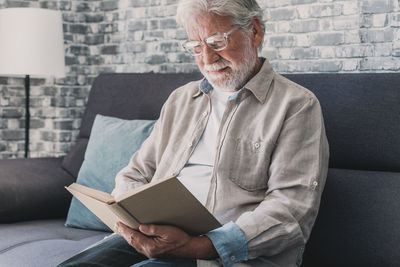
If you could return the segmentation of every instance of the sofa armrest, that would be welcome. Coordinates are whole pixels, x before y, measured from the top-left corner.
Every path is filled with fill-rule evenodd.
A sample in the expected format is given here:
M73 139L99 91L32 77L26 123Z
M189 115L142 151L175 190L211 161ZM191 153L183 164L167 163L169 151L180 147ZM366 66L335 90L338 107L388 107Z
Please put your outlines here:
M0 160L0 223L7 223L26 220L55 218L66 216L71 197L64 187L75 181L75 178L61 168L62 158L34 158L30 159L4 159Z

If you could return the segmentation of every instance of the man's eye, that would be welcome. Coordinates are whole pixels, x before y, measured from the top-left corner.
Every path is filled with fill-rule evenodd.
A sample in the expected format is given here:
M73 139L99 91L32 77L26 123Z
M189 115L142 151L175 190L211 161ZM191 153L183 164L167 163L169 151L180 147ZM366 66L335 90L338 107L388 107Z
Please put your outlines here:
M197 52L195 53L201 52L202 49L200 48L203 46L199 45L194 46L192 47L193 51Z
M221 41L215 41L211 43L208 43L209 46L215 49L221 48L226 46L226 44L224 40L219 40Z
M214 36L207 39L207 43L210 47L217 48L225 46L225 39L221 36Z

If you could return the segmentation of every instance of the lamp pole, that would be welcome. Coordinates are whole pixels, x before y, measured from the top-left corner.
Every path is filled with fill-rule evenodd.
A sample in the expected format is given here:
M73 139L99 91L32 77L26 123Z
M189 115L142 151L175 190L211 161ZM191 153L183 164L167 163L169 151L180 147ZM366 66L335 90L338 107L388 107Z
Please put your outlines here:
M26 159L28 157L29 149L29 140L30 120L30 77L31 76L27 75L25 77L25 98L26 96L25 103L25 153L24 155Z

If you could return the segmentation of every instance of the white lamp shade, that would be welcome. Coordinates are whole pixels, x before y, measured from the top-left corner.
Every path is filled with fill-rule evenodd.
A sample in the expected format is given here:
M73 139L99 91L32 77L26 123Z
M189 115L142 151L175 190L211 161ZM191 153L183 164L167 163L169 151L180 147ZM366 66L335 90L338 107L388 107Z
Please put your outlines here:
M29 8L7 8L5 9L0 9L0 75L21 75L50 76L65 77L65 71L64 46L61 12L47 9Z

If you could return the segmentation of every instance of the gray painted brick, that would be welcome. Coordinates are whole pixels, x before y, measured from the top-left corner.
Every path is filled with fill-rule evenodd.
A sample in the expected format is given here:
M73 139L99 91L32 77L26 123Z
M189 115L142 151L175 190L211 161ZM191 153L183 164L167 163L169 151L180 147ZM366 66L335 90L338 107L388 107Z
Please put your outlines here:
M22 7L32 7L30 2L28 1L17 1L13 0L15 1L7 1L7 8Z
M344 30L355 29L359 29L359 16L347 16L345 17L338 17L333 20L333 29L336 30Z
M171 18L167 18L169 19L161 19L160 21L160 25L161 29L166 29L175 28L173 29L177 28L177 24L175 19Z
M89 34L85 35L85 43L89 45L93 45L102 44L104 43L104 34Z
M151 5L151 1L147 0L132 0L129 2L129 6L132 7L144 7L149 6Z
M104 14L102 13L96 13L94 14L86 13L84 14L85 20L88 23L98 22L102 22L104 19Z
M30 129L34 130L35 129L39 129L44 127L45 126L44 121L39 119L31 118L30 121ZM21 119L20 122L19 127L23 129L24 129L25 125L25 119Z
M39 134L42 136L40 136L42 141L56 141L56 136L55 132L51 131L43 131Z
M102 23L100 24L99 25L99 32L104 33L108 33L117 32L118 30L118 24L116 23ZM94 30L92 30L92 33L96 33L96 31Z
M0 77L0 84L4 84L4 85L8 84L8 77ZM1 93L1 89L0 91Z
M59 0L59 9L63 11L67 11L71 10L71 1L65 1L61 0L60 2Z
M392 50L393 46L392 43L377 43L375 44L374 45L374 56L377 57L388 57L392 55Z
M290 2L294 5L306 4L315 3L318 1L316 0L293 0Z
M90 31L88 25L84 24L71 24L69 25L68 26L68 32L73 33L85 34L89 32Z
M292 54L293 58L298 59L316 58L320 57L319 56L319 50L315 48L294 48L292 52Z
M316 61L312 66L311 70L314 72L336 72L340 71L342 67L342 63L338 61Z
M146 63L153 65L165 63L166 62L166 58L165 55L159 55L155 54L157 55L152 55L147 58L146 59Z
M297 15L296 10L295 8L280 8L278 9L274 9L270 10L269 14L269 18L272 20L290 20L295 19Z
M162 5L168 5L177 4L178 2L178 0L162 0Z
M277 49L263 49L261 53L262 56L266 58L270 61L273 60L278 59L278 54L276 50Z
M91 11L90 3L88 2L83 2L71 1L71 8L73 11L80 12L87 12Z
M360 70L364 71L379 70L386 70L391 71L398 70L400 67L400 58L394 58L380 57L374 58L376 57L373 57L369 58L365 58L361 60L360 65Z
M394 11L394 1L392 0L365 0L361 1L361 6L362 12L367 13L381 13L390 12Z
M164 31L160 30L155 30L157 31L146 31L145 33L145 37L143 37L147 40L152 41L156 40L160 40L164 39Z
M360 32L361 42L364 43L388 42L392 42L394 38L394 33L392 28L388 28L384 29L361 29Z
M5 129L1 131L1 139L4 140L10 141L23 140L25 137L25 131L23 130L11 130Z
M45 96L53 96L58 93L58 88L57 88L53 86L44 86L46 87L42 87L41 94Z
M392 24L391 22L392 27L400 27L400 13L394 13L396 14L392 14Z
M68 49L67 48L67 53L70 53L74 55L89 55L89 48L87 46L83 45L70 45Z
M73 121L71 120L63 120L61 121L54 121L53 124L53 128L57 130L68 130L73 129Z
M371 45L346 45L348 46L344 46L336 47L335 50L336 57L343 58L365 57L369 57L374 55L374 47Z
M320 46L333 45L338 45L343 43L344 41L344 34L341 32L336 32L332 33L318 33L311 36L311 44L314 45Z
M4 118L20 118L26 113L23 111L19 108L3 108L2 110L1 117Z
M296 41L295 37L291 35L286 35L288 36L275 36L267 37L267 40L269 40L269 46L274 47L290 47L294 46Z
M133 43L128 45L128 51L130 52L137 53L141 53L146 51L146 43Z
M114 10L118 8L118 4L119 2L114 0L110 0L106 1L103 0L101 3L100 8L101 10L106 11Z
M290 31L295 33L310 32L317 31L319 28L319 21L317 20L307 20L305 21L299 21L291 22L290 25Z
M184 52L180 52L182 53L178 53L177 60L176 62L179 63L193 63L195 61L194 57Z
M70 56L66 55L65 58L65 63L67 66L70 65L78 64L78 62L77 57L74 56Z
M47 9L58 10L59 8L58 6L58 2L54 1L44 1L39 3L41 9L42 8Z
M153 30L158 29L159 29L160 25L160 21L158 20L151 20L149 21L148 22L148 28Z
M180 43L174 42L162 42L160 45L160 50L164 52L178 52L182 51L182 47L181 47Z
M339 16L342 12L341 6L338 4L323 4L325 5L321 5L313 6L311 8L311 16L316 17L336 16Z
M110 54L114 55L118 54L119 50L119 45L105 45L100 48L100 53L103 54Z
M147 23L145 21L141 20L136 20L138 21L130 21L128 27L129 31L131 31L146 30L147 28Z

